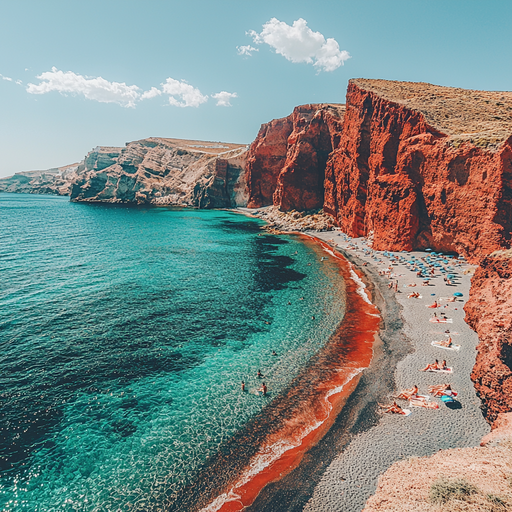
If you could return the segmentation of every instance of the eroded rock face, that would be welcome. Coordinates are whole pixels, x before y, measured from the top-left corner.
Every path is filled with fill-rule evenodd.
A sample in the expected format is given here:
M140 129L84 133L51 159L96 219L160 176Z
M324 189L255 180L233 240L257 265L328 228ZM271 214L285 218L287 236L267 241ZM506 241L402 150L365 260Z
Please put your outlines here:
M9 177L0 179L0 191L6 192L23 193L63 195L69 195L72 184L77 177L78 169L84 164L83 163L76 163L61 167L40 171L31 171L21 172Z
M262 125L257 137L251 146L247 161L247 184L249 196L248 207L257 207L273 205L284 211L295 209L301 211L318 209L322 207L324 199L324 173L328 156L339 143L344 112L344 105L318 104L297 106L291 115Z
M473 91L422 84L356 79L349 82L343 133L340 143L330 156L326 168L324 211L334 215L342 230L353 236L366 236L373 232L375 249L408 250L430 247L438 250L458 252L475 261L494 250L509 247L512 228L512 93Z
M470 298L465 306L466 322L477 332L480 342L477 348L478 353L471 377L482 402L487 420L494 426L499 414L512 412L512 250L507 251L498 251L484 258L472 279Z
M246 145L213 143L172 139L150 138L129 143L116 155L96 149L87 155L84 168L72 188L71 201L123 203L184 205L206 208L245 206L247 202L244 176Z

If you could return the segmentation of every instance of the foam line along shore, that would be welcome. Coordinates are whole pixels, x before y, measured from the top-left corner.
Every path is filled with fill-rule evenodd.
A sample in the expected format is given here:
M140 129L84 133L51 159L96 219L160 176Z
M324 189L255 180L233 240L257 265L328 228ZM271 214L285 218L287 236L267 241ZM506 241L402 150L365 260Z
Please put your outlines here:
M373 345L380 321L379 312L368 295L368 290L350 262L331 249L326 243L310 237L302 236L305 243L319 244L324 252L336 260L345 281L347 309L342 323L327 344L313 360L305 371L292 385L282 400L283 408L279 411L286 416L281 428L267 437L242 473L224 489L222 493L202 509L206 512L221 512L241 510L251 505L265 486L282 478L299 465L305 453L321 439L329 430L358 383L361 373L370 365L373 354Z

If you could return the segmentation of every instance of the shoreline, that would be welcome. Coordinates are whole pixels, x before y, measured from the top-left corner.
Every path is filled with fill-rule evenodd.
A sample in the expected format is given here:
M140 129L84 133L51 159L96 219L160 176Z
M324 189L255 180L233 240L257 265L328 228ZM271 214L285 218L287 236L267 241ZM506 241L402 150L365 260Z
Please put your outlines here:
M272 409L279 409L279 402L283 403L284 425L275 431L275 435L269 435L264 438L256 453L245 463L244 468L232 482L219 494L214 495L201 510L212 512L221 512L249 510L260 493L269 483L279 481L298 466L305 455L329 430L359 382L363 371L369 366L373 357L373 347L381 317L364 290L365 285L354 271L353 265L341 255L335 255L326 243L308 236L294 233L315 246L319 252L329 253L336 261L344 278L347 297L347 307L344 318L325 346L311 361L290 387L265 413L272 415ZM310 391L306 394L301 391L303 382L309 382ZM289 414L295 410L296 414Z
M477 446L482 438L490 429L481 411L481 404L470 377L475 362L478 337L465 322L463 306L469 295L472 265L454 266L455 281L452 286L444 282L439 271L427 286L421 286L423 280L402 263L390 265L390 254L402 256L407 255L407 259L427 257L427 252L414 251L410 253L375 251L377 261L370 255L364 255L363 249L368 249L363 240L353 240L335 231L340 252L352 254L362 267L374 275L374 281L381 283L382 293L391 292L391 299L398 305L403 323L402 334L413 349L389 369L397 391L418 385L422 394L426 393L429 385L451 383L459 393L458 400L452 408L435 399L440 409L411 408L412 416L384 415L369 429L360 428L349 444L327 468L304 509L309 512L340 510L349 512L362 510L367 500L376 490L378 477L395 462L413 457L429 456L443 449ZM437 359L445 359L454 369L453 374L426 373L418 370ZM462 345L459 351L442 350L431 345L431 340L442 339L447 328L451 331L455 343ZM390 268L399 282L399 294L386 288L390 278L377 274L385 268ZM443 311L452 323L429 323L434 311L438 317ZM462 293L462 297L451 303L440 300L455 293ZM407 299L409 291L420 291L422 299ZM427 307L437 299L442 308L432 309ZM319 238L334 238L329 233L320 233ZM390 403L391 394L382 403ZM403 408L409 403L398 401ZM416 283L416 288L407 285Z

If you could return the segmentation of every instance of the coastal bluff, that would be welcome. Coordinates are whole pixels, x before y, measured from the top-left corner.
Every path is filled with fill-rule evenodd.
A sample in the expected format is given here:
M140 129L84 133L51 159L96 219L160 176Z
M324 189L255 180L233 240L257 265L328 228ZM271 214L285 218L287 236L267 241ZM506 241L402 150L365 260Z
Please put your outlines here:
M85 158L85 167L73 184L70 195L72 201L172 205L193 206L201 208L214 208L231 207L246 204L243 172L247 150L246 145L159 138L153 137L128 143L107 165L95 165L102 160L96 156L95 150Z
M334 216L342 230L353 237L370 236L375 249L404 250L431 248L435 250L457 252L475 261L494 250L510 247L512 226L512 92L475 91L418 83L355 79L349 82L343 131L339 146L330 155L326 168L324 211Z

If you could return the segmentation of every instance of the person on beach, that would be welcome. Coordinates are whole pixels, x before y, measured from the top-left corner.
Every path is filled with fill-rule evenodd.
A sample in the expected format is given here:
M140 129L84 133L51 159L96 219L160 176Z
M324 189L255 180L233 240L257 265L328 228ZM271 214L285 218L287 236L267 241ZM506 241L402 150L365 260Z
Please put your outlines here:
M412 398L417 396L419 391L419 390L416 384L412 388L404 390L397 396L397 400L398 399L410 400Z
M441 384L439 385L430 386L429 389L429 393L433 395L435 397L439 397L443 395L449 396L453 396L452 397L457 395L457 393L452 389L450 384Z
M408 296L407 298L419 298L420 296L419 292L411 292Z
M435 363L431 364L427 364L427 366L423 369L419 371L422 371L439 370L439 363L437 359L436 358Z
M265 394L266 396L267 391L267 387L265 383L266 382L263 382L261 388L258 389L258 392L262 392L264 396Z
M438 303L436 299L433 304L426 307L431 308L436 308L440 307L438 305Z
M395 283L394 288L394 290L397 294L398 290L398 279Z
M438 345L446 348L450 348L452 345L452 340L451 336L447 336L449 337L445 340L442 340L438 342Z
M442 370L446 370L448 369L446 360L443 360L441 364L439 369Z
M406 414L403 410L396 402L395 400L391 405L387 405L377 404L384 410L381 412L388 413L392 413L405 415Z

